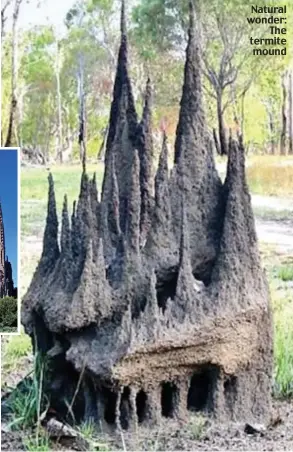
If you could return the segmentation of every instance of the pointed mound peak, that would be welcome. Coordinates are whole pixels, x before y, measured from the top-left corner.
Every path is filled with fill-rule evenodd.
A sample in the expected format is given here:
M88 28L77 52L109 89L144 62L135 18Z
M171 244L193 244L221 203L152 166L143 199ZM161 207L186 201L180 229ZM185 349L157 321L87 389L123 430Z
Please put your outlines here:
M191 38L195 37L195 19L196 21L195 13L194 0L189 0L189 34L190 38L193 37Z
M159 159L159 163L158 168L155 179L155 191L156 205L160 202L162 191L161 187L164 185L167 185L168 181L169 170L168 169L168 145L167 136L165 132L163 134L163 140L161 153Z
M130 248L135 254L139 254L140 242L140 225L141 203L140 176L140 163L138 153L136 150L133 159L132 167L131 182L131 189L129 202L128 206L127 217L127 241Z
M49 271L53 269L58 258L60 254L58 243L58 219L57 215L55 194L53 178L51 172L48 177L49 187L48 200L47 217L45 230L44 234L43 245L42 261L46 266L44 264L44 269Z
M184 80L179 121L177 129L175 147L175 163L179 162L183 149L186 146L188 150L186 158L191 164L195 163L198 158L194 149L195 138L200 139L203 135L205 131L205 123L202 105L201 60L200 50L201 40L200 25L196 23L194 6L192 1L190 1L190 16L189 37L186 52L186 58L184 74ZM191 139L193 142L191 146Z
M188 230L189 226L188 225L186 207L185 208L184 198L182 198L182 214L181 227L180 248L179 257L180 255L179 264L180 262L180 267L185 268L188 263L190 264L190 250L189 237Z
M228 188L233 183L237 182L240 183L246 187L245 164L245 152L242 140L236 141L230 134L229 143L228 160L227 171L227 175L226 179L225 184Z
M152 87L150 78L149 77L146 84L145 95L145 100L144 105L143 118L149 114L151 114L152 93Z
M125 0L121 0L121 25L120 23L121 29L121 34L122 38L126 38L127 37L127 33L126 16L126 9Z
M100 238L99 240L97 253L96 270L96 271L99 276L100 282L106 282L106 266L104 257L104 253L103 240Z
M69 249L70 245L70 226L69 219L68 206L67 195L65 195L64 198L62 214L62 218L61 239L61 251L62 253L66 253Z
M119 193L119 189L116 171L115 164L115 155L113 155L111 165L111 203L109 203L109 209L108 224L110 232L114 234L116 237L121 235L120 220L120 212Z
M159 167L160 171L164 171L163 172L168 174L168 153L169 155L168 148L168 138L166 133L164 130L163 135L162 150L160 156L159 163Z

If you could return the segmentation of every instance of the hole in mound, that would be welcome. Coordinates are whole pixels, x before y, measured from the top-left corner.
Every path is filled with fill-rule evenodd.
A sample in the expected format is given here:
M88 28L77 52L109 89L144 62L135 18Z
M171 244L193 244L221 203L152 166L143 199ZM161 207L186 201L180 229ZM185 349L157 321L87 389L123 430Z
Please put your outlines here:
M228 407L232 410L237 397L237 377L235 376L230 376L225 379L224 384L224 394L226 403Z
M188 410L193 411L211 411L213 408L213 402L214 394L216 387L219 371L217 367L213 366L205 366L194 373L190 381L190 384L188 392L187 405Z
M119 406L120 414L120 423L122 428L126 430L128 429L131 415L130 391L130 387L125 387L121 396L120 407Z
M165 417L173 417L174 415L177 404L179 392L177 387L174 383L166 382L162 383L161 398L161 403L162 415Z
M115 424L116 414L117 394L118 393L108 388L103 388L104 402L104 417L107 423L110 424Z
M170 299L168 298L174 299L175 297L178 278L178 271L175 271L177 272L170 274L168 279L162 280L158 279L156 287L157 293L157 302L159 307L163 309L165 312L167 300Z
M140 423L141 423L146 419L147 411L147 394L142 390L141 390L137 393L136 398L136 410L139 424Z

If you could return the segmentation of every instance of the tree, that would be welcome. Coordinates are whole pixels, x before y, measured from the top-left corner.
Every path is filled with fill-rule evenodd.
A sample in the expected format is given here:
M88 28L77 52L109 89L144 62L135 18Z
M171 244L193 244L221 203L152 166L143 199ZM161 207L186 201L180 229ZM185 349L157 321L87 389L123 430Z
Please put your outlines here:
M23 0L15 0L14 5L13 11L12 28L12 61L11 84L11 97L10 110L8 130L6 139L5 143L5 147L11 147L13 140L13 133L15 125L15 117L17 109L17 88L18 66L18 32L17 27L19 15L20 7Z
M247 33L247 17L250 13L252 1L244 2L240 0L227 0L221 3L217 0L207 2L200 0L196 2L198 12L197 16L202 25L204 74L206 78L204 86L207 97L211 115L217 117L217 124L218 134L213 130L216 146L221 154L225 154L227 150L226 128L225 117L231 117L236 126L236 130L243 135L245 123L245 99L252 85L262 71L269 70L269 59L253 58L251 45L249 45L249 36L260 37L265 31L265 27L251 30ZM135 25L133 33L138 43L141 47L141 54L148 58L157 52L168 53L174 57L182 54L185 37L187 10L187 2L178 2L174 0L142 0L140 4L134 8L133 17ZM265 3L261 0L258 5Z

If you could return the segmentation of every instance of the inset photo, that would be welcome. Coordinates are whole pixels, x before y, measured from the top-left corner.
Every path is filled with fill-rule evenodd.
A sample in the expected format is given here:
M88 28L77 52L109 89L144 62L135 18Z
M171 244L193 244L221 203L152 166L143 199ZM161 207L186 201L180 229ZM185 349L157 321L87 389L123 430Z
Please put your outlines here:
M0 151L0 334L6 333L10 334L19 332L18 285L18 241L19 209L18 194L19 186L18 182L19 172L19 153L18 149L6 148L1 148Z

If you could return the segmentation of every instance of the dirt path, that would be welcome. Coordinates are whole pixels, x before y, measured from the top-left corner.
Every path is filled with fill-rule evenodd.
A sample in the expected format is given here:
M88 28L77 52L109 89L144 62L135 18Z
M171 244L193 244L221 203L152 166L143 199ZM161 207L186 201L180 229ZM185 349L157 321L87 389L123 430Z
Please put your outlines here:
M285 254L291 254L293 251L293 198L280 198L256 195L252 195L252 204L255 212L256 222L256 228L259 241L267 244L274 245L277 249ZM265 213L266 219L262 218L262 215L259 215L260 212Z

